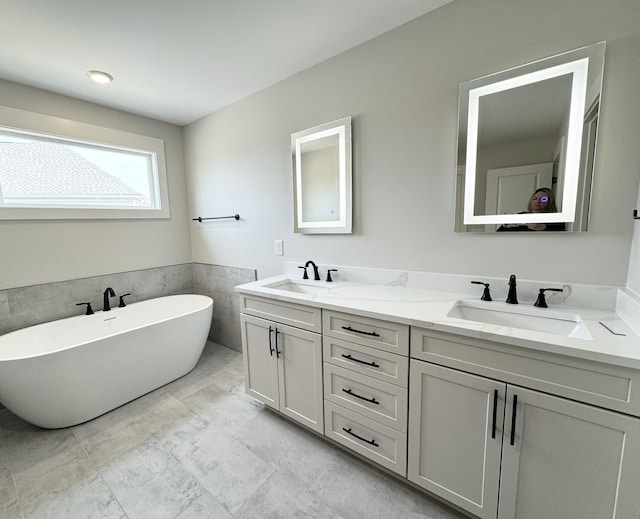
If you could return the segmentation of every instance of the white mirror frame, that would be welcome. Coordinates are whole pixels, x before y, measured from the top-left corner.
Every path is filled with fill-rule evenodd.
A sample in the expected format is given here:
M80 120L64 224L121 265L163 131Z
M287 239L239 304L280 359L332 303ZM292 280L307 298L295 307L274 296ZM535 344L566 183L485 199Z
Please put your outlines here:
M294 232L309 234L347 234L352 232L352 164L351 141L351 117L347 117L321 125L291 134L292 168L294 211ZM335 134L338 138L338 160L337 171L334 172L338 179L339 184L338 219L329 221L304 221L304 210L305 200L303 195L302 146L309 143L331 136Z
M466 127L466 160L464 168L463 203L463 225L519 224L534 223L575 222L580 179L582 136L588 93L594 87L590 83L593 72L589 70L590 60L598 48L604 57L605 42L596 44L491 75L461 85L460 108L467 104ZM568 129L566 141L565 169L561 205L561 211L554 213L535 213L475 215L475 199L479 118L479 105L482 97L558 77L564 75L572 75L572 82ZM591 66L602 67L602 63L597 62ZM602 82L600 69L598 91ZM464 121L460 113L460 125Z

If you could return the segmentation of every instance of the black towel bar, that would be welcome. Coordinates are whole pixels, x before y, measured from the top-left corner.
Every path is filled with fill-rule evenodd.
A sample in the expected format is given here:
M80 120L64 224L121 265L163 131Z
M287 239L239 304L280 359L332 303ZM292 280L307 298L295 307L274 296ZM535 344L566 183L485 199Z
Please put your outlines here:
M234 218L233 219L237 220L241 219L239 214L235 214L235 215L228 216L212 217L205 217L207 218L200 217L194 218L191 220L201 222L204 220L228 219Z

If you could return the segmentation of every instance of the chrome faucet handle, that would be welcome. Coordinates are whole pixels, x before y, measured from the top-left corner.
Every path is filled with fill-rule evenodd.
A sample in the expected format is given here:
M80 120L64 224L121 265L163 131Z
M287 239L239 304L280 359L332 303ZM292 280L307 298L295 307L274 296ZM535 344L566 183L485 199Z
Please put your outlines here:
M328 269L327 272L326 282L332 282L333 280L331 276L331 272L336 272L339 270L337 269Z
M480 299L483 301L492 301L492 298L490 294L490 289L489 291L490 284L479 281L471 281L472 284L477 284L484 285L484 288L483 293Z
M548 308L545 297L544 292L546 291L563 292L563 289L553 288L540 288L539 291L538 297L534 305L536 307L544 308Z
M308 279L307 267L303 266L299 266L297 267L304 270L303 278L301 279Z

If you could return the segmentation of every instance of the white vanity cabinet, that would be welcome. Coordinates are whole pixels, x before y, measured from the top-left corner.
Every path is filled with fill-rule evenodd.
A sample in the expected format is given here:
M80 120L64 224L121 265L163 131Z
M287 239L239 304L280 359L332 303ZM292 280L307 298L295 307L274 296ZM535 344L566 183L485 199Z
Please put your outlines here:
M633 411L637 404L630 389L637 376L632 371L538 352L525 353L520 349L413 327L411 339L410 395L408 479L481 518L518 519L536 519L553 517L589 519L624 519L640 517L640 494L637 488L640 477L640 418L594 406L618 395L618 405Z
M324 432L322 377L321 309L247 296L241 296L241 327L246 391L256 399L278 410L287 416L320 433Z
M324 384L325 412L325 432L326 436L402 476L406 476L406 438L408 403L408 361L409 327L402 324L332 311L324 310L323 317Z

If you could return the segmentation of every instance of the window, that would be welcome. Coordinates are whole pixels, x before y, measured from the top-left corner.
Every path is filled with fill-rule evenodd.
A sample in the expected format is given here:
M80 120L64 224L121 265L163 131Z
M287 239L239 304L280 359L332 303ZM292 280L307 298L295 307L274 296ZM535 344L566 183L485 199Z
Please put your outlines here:
M164 166L164 142L158 139L12 109L0 106L0 219L130 218L168 218L169 213ZM60 126L65 127L65 136L47 130Z

